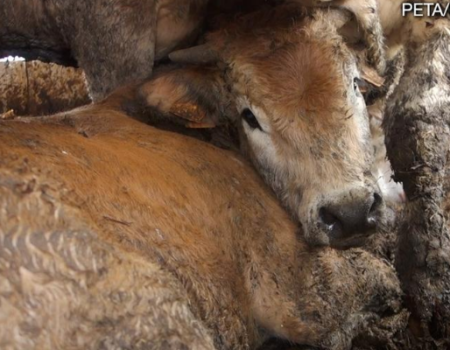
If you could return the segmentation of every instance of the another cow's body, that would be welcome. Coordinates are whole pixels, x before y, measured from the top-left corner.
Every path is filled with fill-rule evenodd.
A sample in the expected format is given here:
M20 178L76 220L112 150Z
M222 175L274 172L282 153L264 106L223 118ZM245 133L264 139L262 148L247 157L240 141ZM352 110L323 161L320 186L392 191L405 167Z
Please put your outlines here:
M0 54L24 56L29 59L40 59L67 64L77 64L84 69L93 99L103 98L114 89L128 82L145 78L151 74L154 59L162 58L179 44L193 39L202 22L207 0L172 1L138 0L52 0L48 1L38 0L5 0L0 3Z
M397 281L391 268L360 250L342 252L326 249L308 252L294 225L250 167L239 156L193 139L144 126L113 110L98 110L94 108L79 111L57 123L9 121L0 123L0 344L3 349L85 349L89 348L176 349L240 349L253 348L271 333L295 342L329 346L338 349L348 348L351 340L376 313L389 309L399 294Z
M387 101L385 126L387 150L395 171L395 178L403 182L408 199L404 216L399 229L396 265L406 296L408 309L413 310L410 324L416 324L421 331L411 343L411 349L423 349L429 347L440 349L448 349L450 345L450 301L449 297L450 283L450 236L449 232L450 196L450 127L450 22L448 18L426 17L415 18L410 16L405 27L409 36L405 52L406 60L402 77Z
M185 1L167 0L92 0L4 0L0 4L0 57L11 55L23 56L28 59L37 59L69 65L77 65L84 69L93 100L101 100L116 88L132 81L144 79L150 76L154 61L164 58L174 49L188 45L194 41L202 28L205 17L217 18L214 15L223 11L232 19L237 13L251 11L263 6L258 1L240 0L227 1L221 0L189 0ZM330 2L348 9L355 14L369 45L369 59L382 71L384 67L384 61L381 38L381 29L375 9L377 5L377 0L365 0L363 5L355 0ZM314 0L272 0L265 3L276 6L297 1L299 7L303 5L319 4L325 2Z

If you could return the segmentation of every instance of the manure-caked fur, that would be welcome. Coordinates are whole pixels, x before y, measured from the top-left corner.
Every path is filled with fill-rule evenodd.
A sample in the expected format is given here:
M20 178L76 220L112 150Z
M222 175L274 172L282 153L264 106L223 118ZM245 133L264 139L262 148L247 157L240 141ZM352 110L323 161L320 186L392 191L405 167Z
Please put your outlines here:
M415 341L411 343L411 349L422 349L427 348L448 349L450 345L450 300L448 292L450 288L450 263L449 204L450 114L450 21L446 18L415 18L410 15L405 28L409 37L406 46L406 61L403 74L393 93L387 101L385 129L388 154L394 168L396 179L403 182L408 200L406 205L405 216L400 225L396 266L405 292L408 308L414 311L410 322Z

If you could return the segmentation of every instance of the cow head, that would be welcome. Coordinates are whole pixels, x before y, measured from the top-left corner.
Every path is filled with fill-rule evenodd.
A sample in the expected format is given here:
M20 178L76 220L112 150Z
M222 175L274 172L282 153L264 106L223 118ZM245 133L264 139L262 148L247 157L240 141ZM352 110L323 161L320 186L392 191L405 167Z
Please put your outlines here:
M345 44L337 29L347 21L347 14L336 10L306 10L296 6L279 8L268 12L260 12L239 19L238 22L208 36L205 45L173 53L171 59L181 65L155 75L153 80L143 85L140 92L147 102L163 111L188 120L191 126L203 127L218 124L225 120L233 122L240 130L243 150L292 215L302 224L306 240L312 245L352 246L358 244L383 218L384 205L379 188L370 172L373 159L367 110L359 87L361 80L355 57Z

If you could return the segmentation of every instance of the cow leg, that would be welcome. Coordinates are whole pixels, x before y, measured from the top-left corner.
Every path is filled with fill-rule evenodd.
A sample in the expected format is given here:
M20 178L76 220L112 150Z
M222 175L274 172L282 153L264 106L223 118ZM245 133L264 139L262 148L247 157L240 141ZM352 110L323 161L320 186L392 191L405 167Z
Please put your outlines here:
M133 81L147 78L151 74L155 55L155 42L156 20L155 1L109 0L105 6L105 1L93 1L88 5L84 2L76 2L72 11L76 11L78 5L85 15L75 19L76 34L71 38L73 53L79 64L84 70L92 99L97 101L105 97L117 87ZM87 11L85 6L93 7Z

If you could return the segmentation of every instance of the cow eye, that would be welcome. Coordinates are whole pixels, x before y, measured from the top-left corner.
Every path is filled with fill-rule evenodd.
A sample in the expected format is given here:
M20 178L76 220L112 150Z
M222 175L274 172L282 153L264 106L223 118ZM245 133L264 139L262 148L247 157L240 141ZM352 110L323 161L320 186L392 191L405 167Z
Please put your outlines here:
M364 80L357 77L355 77L353 81L353 85L354 91L358 93L365 92L367 89L367 84Z
M256 129L257 128L261 130L263 130L262 129L258 121L253 113L250 109L247 108L242 111L241 116L244 120L252 129Z

